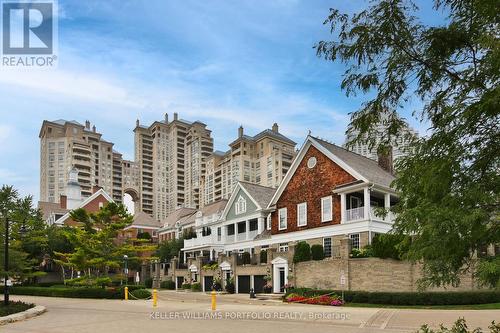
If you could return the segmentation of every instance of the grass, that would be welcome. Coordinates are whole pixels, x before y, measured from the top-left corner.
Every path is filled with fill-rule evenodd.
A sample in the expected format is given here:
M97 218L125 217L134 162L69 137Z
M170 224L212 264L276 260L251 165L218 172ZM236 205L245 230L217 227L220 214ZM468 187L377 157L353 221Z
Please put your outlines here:
M389 308L412 309L426 309L441 310L439 309L448 310L479 310L500 309L500 303L479 304L461 305L435 305L431 306L427 305L394 305L376 304L354 303L347 303L343 306L348 307L376 308Z
M10 315L15 313L22 312L31 308L34 307L34 304L30 304L19 301L13 301L9 302L9 306L4 306L3 301L0 305L0 317L2 317Z

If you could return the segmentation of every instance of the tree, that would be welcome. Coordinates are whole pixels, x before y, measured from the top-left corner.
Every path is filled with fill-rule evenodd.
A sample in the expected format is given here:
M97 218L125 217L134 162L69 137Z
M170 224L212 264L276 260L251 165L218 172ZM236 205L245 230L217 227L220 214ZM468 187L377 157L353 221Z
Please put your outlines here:
M499 83L500 67L499 14L497 1L434 0L435 15L446 15L438 26L425 25L417 15L417 6L410 0L379 0L360 12L349 16L332 8L325 23L338 38L331 41L321 41L315 46L318 55L328 60L343 62L347 67L341 86L349 96L360 92L374 94L360 109L352 114L348 132L354 136L350 144L361 141L375 145L376 124L382 119L382 114L388 114L382 139L377 149L383 153L407 124L396 113L416 98L423 108L413 115L430 125L429 135L412 141L412 154L396 163L397 178L393 185L399 193L400 201L394 210L398 215L395 225L396 233L414 235L407 257L413 260L423 260L425 275L420 281L422 287L447 284L457 285L460 281L459 275L469 270L477 252L489 244L500 242L499 210L500 162L498 144L500 140L500 87Z
M301 242L298 242L295 248L295 254L294 252L293 262L295 263L312 260L311 259L311 249L309 244L308 243L304 241L299 241Z
M181 239L174 239L163 242L159 244L155 255L159 257L162 262L168 262L175 257L179 257L179 254L181 250L184 246L184 242L183 238L179 238Z
M0 276L5 275L4 265L5 220L9 220L9 276L19 279L27 279L45 274L39 271L39 264L46 250L46 227L39 211L33 207L32 196L20 197L18 192L11 186L3 185L0 189ZM25 229L25 233L20 232L22 225Z

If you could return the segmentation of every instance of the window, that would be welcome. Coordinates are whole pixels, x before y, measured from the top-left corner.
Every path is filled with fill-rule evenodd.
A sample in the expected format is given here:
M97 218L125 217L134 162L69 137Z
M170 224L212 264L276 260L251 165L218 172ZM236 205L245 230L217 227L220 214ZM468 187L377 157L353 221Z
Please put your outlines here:
M305 202L297 205L297 226L306 226L307 224L307 203Z
M242 214L246 212L246 200L241 196L240 196L237 201L235 207L235 212L237 215Z
M278 252L288 252L289 247L288 244L289 243L279 243L278 250Z
M328 196L321 199L321 208L322 212L321 217L321 222L325 222L332 221L333 216L332 211L332 196Z
M283 230L287 228L287 208L280 208L278 212L279 226L279 230Z
M351 240L352 249L360 249L360 235L358 234L350 234L349 236Z
M324 256L327 257L332 257L332 238L324 238L323 241Z
M309 169L311 169L315 167L317 163L317 161L315 157L310 157L307 162L307 165Z

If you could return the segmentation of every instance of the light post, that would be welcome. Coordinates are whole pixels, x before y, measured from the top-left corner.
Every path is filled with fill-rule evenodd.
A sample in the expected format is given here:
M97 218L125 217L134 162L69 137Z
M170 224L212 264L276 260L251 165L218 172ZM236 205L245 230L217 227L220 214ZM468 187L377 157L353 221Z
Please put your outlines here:
M123 256L124 264L124 273L126 280L125 285L128 285L128 256L126 255Z

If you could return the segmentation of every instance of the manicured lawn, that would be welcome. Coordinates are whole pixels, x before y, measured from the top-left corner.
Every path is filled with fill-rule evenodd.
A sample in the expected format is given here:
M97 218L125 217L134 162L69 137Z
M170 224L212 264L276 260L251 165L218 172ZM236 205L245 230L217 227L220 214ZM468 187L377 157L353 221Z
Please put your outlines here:
M12 314L24 311L30 308L34 307L34 304L29 304L22 302L18 301L16 302L10 301L9 306L5 307L2 300L1 304L0 305L0 317L3 317Z
M432 306L420 305L393 305L375 304L353 303L347 303L343 306L350 307L378 308L385 308L418 309L430 309L465 310L475 310L496 309L500 309L500 303L479 304L463 305L436 305Z

